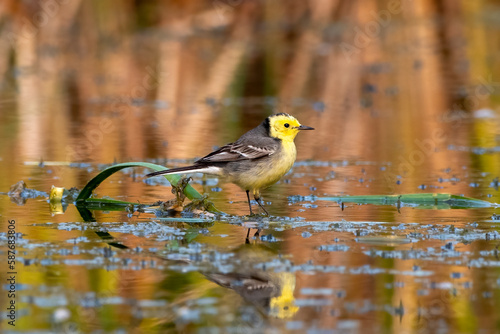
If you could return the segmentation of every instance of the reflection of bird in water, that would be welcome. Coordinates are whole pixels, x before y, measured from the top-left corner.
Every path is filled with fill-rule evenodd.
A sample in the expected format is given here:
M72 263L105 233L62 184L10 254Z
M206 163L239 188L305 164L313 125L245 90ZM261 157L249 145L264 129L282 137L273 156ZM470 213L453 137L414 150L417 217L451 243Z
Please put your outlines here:
M229 252L234 254L229 264L234 268L231 273L223 272L213 265L211 269L200 270L200 273L209 280L225 288L231 289L241 296L245 301L255 306L257 310L267 316L282 319L292 318L299 309L295 304L294 294L296 278L295 274L288 272L276 272L272 269L266 270L266 263L277 260L277 255L264 245L258 244L251 245L246 243ZM129 247L120 243L114 242L113 236L107 232L96 232L99 237L106 241L109 245L119 249L129 249ZM175 263L185 265L194 264L193 261L184 259L174 260L169 260L162 257L161 258L173 264ZM151 256L159 256L152 253ZM166 284L171 288L172 284Z
M294 303L295 275L289 272L275 272L271 270L258 269L266 266L264 264L276 258L275 254L271 252L268 248L262 245L253 245L245 244L234 250L236 260L234 265L236 269L231 273L209 272L202 273L205 277L223 287L233 290L237 293L246 301L252 304L265 314L273 317L283 319L292 317L299 309Z

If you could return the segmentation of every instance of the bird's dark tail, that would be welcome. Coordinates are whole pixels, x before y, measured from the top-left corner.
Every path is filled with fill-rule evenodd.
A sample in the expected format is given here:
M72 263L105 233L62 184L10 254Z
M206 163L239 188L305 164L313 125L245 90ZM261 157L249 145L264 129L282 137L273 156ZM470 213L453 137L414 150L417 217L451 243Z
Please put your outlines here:
M146 175L146 177L150 177L167 174L171 174L192 173L200 173L215 174L219 174L219 170L221 170L217 167L210 166L196 165L191 165L193 166L188 166L169 169L167 170L154 172Z

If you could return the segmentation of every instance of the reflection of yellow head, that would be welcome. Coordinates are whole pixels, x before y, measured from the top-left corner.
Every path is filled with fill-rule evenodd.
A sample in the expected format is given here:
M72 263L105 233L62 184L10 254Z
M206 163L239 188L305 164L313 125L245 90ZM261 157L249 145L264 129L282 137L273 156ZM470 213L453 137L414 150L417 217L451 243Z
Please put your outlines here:
M281 295L276 297L271 298L270 305L270 315L280 319L285 319L290 318L300 309L295 304L295 300L293 295L295 288L295 282L296 278L294 274L286 272L276 273L280 280Z
M61 202L50 202L50 211L52 215L61 214L63 214L65 210L65 208L62 204Z
M65 194L68 191L64 188L60 188L58 187L52 186L49 198L50 200L50 210L52 215L59 214L63 214L65 210L65 208L62 204L62 199Z

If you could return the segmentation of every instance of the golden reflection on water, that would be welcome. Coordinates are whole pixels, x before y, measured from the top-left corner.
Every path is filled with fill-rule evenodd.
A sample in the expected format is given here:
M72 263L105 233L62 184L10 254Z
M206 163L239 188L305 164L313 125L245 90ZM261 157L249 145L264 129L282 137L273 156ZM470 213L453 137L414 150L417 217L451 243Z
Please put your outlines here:
M298 161L330 162L327 167L312 163L295 167L293 173L265 193L272 215L304 218L311 221L378 221L392 223L442 223L465 227L472 221L490 219L492 211L456 210L419 210L353 206L341 211L336 203L315 203L318 208L307 208L300 203L288 205L288 195L347 195L429 192L447 192L499 202L498 192L487 185L500 173L498 99L500 63L495 57L499 33L498 8L493 1L342 1L238 2L126 2L56 1L57 5L45 10L34 1L21 3L11 0L0 3L0 176L0 192L23 178L30 188L49 192L51 185L80 188L97 173L96 164L152 160L182 164L236 138L273 112L282 111L295 115L301 122L317 129L297 136ZM424 263L425 269L435 271L432 277L418 279L401 273L412 271L414 261L371 258L362 253L372 248L356 242L351 232L325 231L304 239L308 227L280 231L272 226L268 232L281 238L272 248L299 265L311 261L321 265L356 267L367 265L395 270L400 274L358 275L296 273L293 298L306 299L303 288L326 287L343 292L358 312L366 299L380 308L357 315L340 308L302 307L291 317L299 322L317 318L319 328L340 328L346 319L360 319L359 328L370 326L397 332L419 330L442 319L451 330L466 332L496 326L497 316L490 311L497 301L480 299L490 277L483 268L470 269L463 264L440 266L438 262ZM63 286L83 292L108 293L128 299L153 299L167 296L180 305L190 300L216 295L228 303L219 307L230 312L246 299L227 301L227 291L198 273L185 274L148 268L135 271L63 266L24 267L23 284ZM94 248L106 247L91 231L61 231L31 225L35 223L82 221L74 207L62 215L50 217L45 201L31 199L25 207L18 207L5 198L0 203L2 217L19 217L26 239L62 243L83 235L90 239ZM152 187L122 175L99 187L97 194L130 201L151 202L171 196L167 187ZM241 244L247 231L238 226L219 224L208 230L217 236L199 236L196 241L231 252ZM246 213L245 195L234 185L223 185L220 193L211 186L198 186L224 211L236 214ZM92 328L119 328L121 322L134 326L130 309L120 311L108 305L109 320L92 315ZM474 281L473 289L459 288L459 297L453 297L453 289L438 288L419 296L420 287L448 282L455 271L464 275L453 282ZM125 233L119 236L128 247L165 247L160 243ZM56 166L37 167L25 162L91 162L91 169ZM135 224L148 218L96 213L99 222L128 221ZM433 240L415 244L390 245L386 249L440 248L444 243ZM330 244L337 238L350 247L349 252L318 252L318 246ZM190 283L177 295L165 287L155 291L161 280L172 283L187 278ZM461 252L477 252L494 247L484 240L461 245ZM176 319L151 317L138 327L149 329ZM435 302L434 316L418 313ZM38 319L35 326L26 329L45 328L47 321ZM335 303L345 303L333 295L322 297ZM396 314L401 301L406 311L402 317ZM386 288L399 281L405 288ZM286 328L284 324L270 320L275 327ZM382 309L387 305L393 306L392 312ZM474 147L487 151L478 155ZM77 325L86 328L80 317Z

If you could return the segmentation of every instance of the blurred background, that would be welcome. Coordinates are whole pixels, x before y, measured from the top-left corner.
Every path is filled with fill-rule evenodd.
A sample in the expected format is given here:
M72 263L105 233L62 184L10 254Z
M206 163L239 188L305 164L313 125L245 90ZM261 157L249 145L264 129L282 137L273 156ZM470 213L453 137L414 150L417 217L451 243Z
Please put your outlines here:
M24 179L30 188L48 192L52 185L82 188L106 163L147 160L172 167L183 165L238 137L275 112L287 112L297 117L301 123L317 129L297 136L298 161L293 171L280 183L263 194L272 215L316 221L335 220L381 221L393 224L442 222L459 226L491 218L493 212L405 211L370 209L341 212L335 205L303 206L287 201L289 195L351 195L438 192L459 194L499 203L498 180L500 173L500 4L493 0L314 0L262 1L240 0L186 1L93 0L1 0L0 11L0 191L7 192L12 184ZM292 324L273 324L284 330L299 328L362 328L373 323L376 329L400 332L425 329L429 323L436 328L465 332L497 327L500 320L494 311L498 296L498 286L489 301L476 301L497 279L497 270L476 282L477 292L468 292L456 303L441 296L441 290L419 294L418 285L447 279L458 271L468 283L485 272L466 273L466 260L458 268L440 267L438 260L430 265L435 274L430 281L410 283L418 286L404 291L375 293L389 281L408 280L406 276L376 279L329 274L327 278L301 273L297 286L319 288L336 286L347 296L339 310L329 311L316 305L302 308ZM314 233L315 227L296 230L273 230L281 239L270 247L300 264L310 261L349 265L376 264L355 244L349 253L317 258L318 247L343 236L352 242L352 232L326 230L305 242L304 233ZM52 247L81 236L82 231L58 231L35 224L79 222L81 218L73 207L65 215L51 216L45 201L32 201L31 206L18 206L6 198L0 201L1 231L6 231L6 219L19 218L26 238L48 241ZM47 265L52 275L36 276L40 268L26 267L25 283L37 288L31 295L40 296L39 286L63 286L99 293L102 287L92 285L96 274L86 265L52 267ZM139 271L125 284L129 268L112 271L114 282L126 290L105 287L111 296L162 298L154 294L160 281L178 284L187 278L174 270L167 275L161 270ZM139 179L125 174L99 188L99 194L130 201L150 202L170 196L169 188L156 186ZM239 215L246 214L245 195L237 187L199 178L193 181L198 190L209 195L219 209ZM247 230L222 223L209 232L230 237L226 239L201 235L196 241L216 247L237 247ZM113 305L115 323L96 316L86 328L82 316L71 315L79 330L116 329L134 317ZM182 302L208 295L216 299L226 295L219 286L199 276L191 282L204 282L206 290L192 286L183 290ZM40 317L25 330L48 329L53 304L26 308ZM419 307L438 294L440 311L423 321ZM144 218L97 214L99 222L141 222ZM403 271L414 269L414 263L392 260L381 265ZM492 243L464 245L463 252L486 251L498 246ZM144 247L144 239L119 231L130 247ZM187 323L169 319L167 328L190 328ZM158 328L158 317L152 316L142 329ZM73 287L74 277L85 277L86 287ZM102 241L88 236L92 249ZM101 267L98 281L110 279ZM80 304L68 297L67 309ZM457 314L471 321L458 322ZM430 245L440 247L445 238ZM395 308L387 311L384 300ZM362 318L361 325L348 321ZM372 303L363 310L364 299ZM475 309L466 308L475 299ZM401 315L400 302L407 308Z
M456 139L466 144L477 144L478 134L488 139L488 128L461 121L482 108L496 109L498 100L500 61L498 56L499 36L498 7L495 1L400 0L363 2L357 1L292 1L285 4L278 1L76 1L5 1L0 4L1 26L0 50L2 155L19 159L113 162L130 159L189 158L203 154L213 146L231 141L276 110L295 114L304 123L319 128L313 135L301 135L299 157L331 160L348 158L395 160L401 151L390 149L397 146L403 149L414 144L414 139L429 139L437 127L444 131L443 137Z

